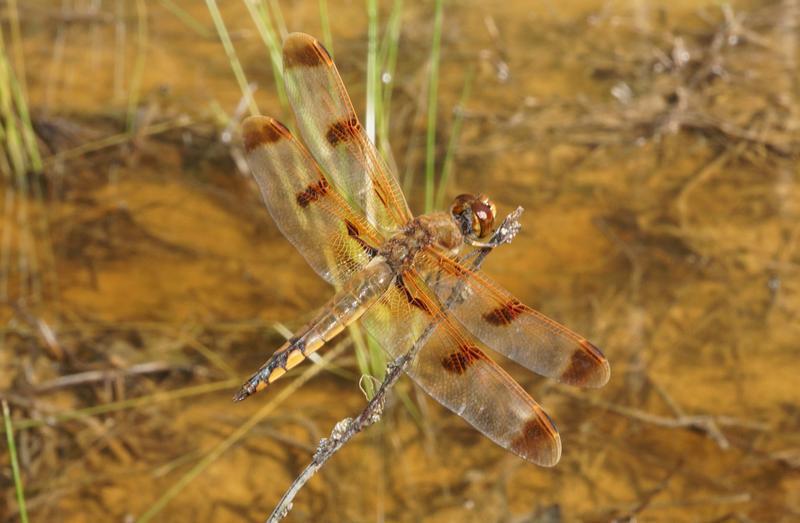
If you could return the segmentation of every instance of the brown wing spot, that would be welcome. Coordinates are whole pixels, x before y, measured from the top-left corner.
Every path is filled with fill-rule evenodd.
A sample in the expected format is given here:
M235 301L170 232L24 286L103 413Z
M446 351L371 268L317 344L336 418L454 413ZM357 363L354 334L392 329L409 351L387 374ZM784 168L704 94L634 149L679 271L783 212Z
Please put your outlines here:
M333 123L329 128L326 134L326 138L330 145L334 147L341 143L350 141L356 139L360 134L362 130L360 123L355 115L351 115L343 119Z
M541 465L548 466L554 465L560 457L560 440L557 429L551 419L542 409L537 407L536 410L537 414L526 421L520 432L510 443L510 449L514 452Z
M354 237L358 237L360 233L360 232L356 224L346 219L345 223L347 230L349 236Z
M302 207L306 207L311 203L320 199L328 192L330 186L326 179L323 178L311 184L304 190L297 194L296 199L298 204Z
M442 359L442 366L449 372L460 375L466 372L471 365L478 361L487 359L487 357L476 345L464 344L459 347L457 351L450 354Z
M283 58L284 66L286 69L298 66L311 67L324 66L333 66L333 61L328 52L321 43L314 38L306 34L300 33L292 33L286 38L283 48Z
M483 316L486 321L495 326L501 326L508 325L514 321L514 320L529 309L527 307L516 299L512 299L512 300L487 313Z
M290 138L291 134L289 130L279 122L272 118L258 115L249 117L242 122L242 133L245 152L248 153L252 152L256 147L276 142L282 139Z
M360 231L357 225L349 220L345 220L345 225L347 229L348 236L358 243L362 250L371 258L377 255L378 249L372 246L360 237Z
M403 280L402 275L399 275L395 280L395 285L403 294L407 300L409 304L421 310L430 316L432 314L430 309L426 303L418 298L412 295L406 286Z
M375 195L376 195L381 202L383 206L386 206L387 200L383 192L382 188L381 187L380 189L378 185L375 185L374 190Z
M610 374L610 368L606 359L600 350L588 341L584 339L580 343L582 350L575 350L573 353L567 366L561 375L560 380L565 383L581 386L590 387L598 387L603 385L608 381Z

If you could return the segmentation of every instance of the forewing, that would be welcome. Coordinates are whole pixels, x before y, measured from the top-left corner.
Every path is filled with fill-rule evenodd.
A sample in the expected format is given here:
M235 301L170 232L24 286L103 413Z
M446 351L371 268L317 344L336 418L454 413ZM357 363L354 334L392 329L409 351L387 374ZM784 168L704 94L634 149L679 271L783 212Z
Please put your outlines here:
M285 39L283 49L284 75L288 96L295 113L299 128L304 141L325 172L353 205L362 211L370 222L382 231L397 231L412 217L395 177L367 137L359 121L336 67L327 51L316 39L304 33L292 33Z
M473 272L445 254L430 248L418 258L417 266L440 300L445 301L456 291L461 297L449 309L453 316L475 336L493 349L533 371L569 384L586 387L599 387L605 384L610 376L610 365L599 349L584 338L553 320L524 304L480 272Z
M269 211L279 228L320 276L334 284L344 282L354 273L364 267L376 253L381 240L375 229L353 210L331 184L302 145L295 139L287 128L274 119L262 115L246 118L242 125L243 138L247 161Z
M479 342L460 330L442 309L420 278L412 271L407 271L385 295L362 316L361 321L369 333L377 340L390 356L396 358L408 352L433 323L437 322L424 346L407 369L408 374L419 386L440 403L460 416L497 444L538 465L554 466L560 458L561 446L557 429L541 407L481 349Z

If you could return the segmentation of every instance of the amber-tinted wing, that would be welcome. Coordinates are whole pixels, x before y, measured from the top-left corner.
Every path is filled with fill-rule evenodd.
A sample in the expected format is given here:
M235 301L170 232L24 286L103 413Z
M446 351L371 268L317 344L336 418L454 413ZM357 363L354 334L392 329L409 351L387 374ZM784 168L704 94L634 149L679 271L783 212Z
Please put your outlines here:
M600 350L586 339L524 304L480 272L473 272L445 254L432 248L420 255L417 266L440 300L446 301L454 290L460 290L464 299L454 303L450 310L453 316L475 336L493 349L535 372L569 384L587 387L599 387L605 384L611 375L609 363Z
M416 273L412 270L404 273L383 297L362 316L361 321L367 330L393 358L408 352L431 324L437 322L427 342L407 370L410 377L436 400L460 416L493 441L531 462L544 466L554 466L560 458L561 446L557 429L544 411L530 396L481 349L480 343L466 333L444 312L435 297Z
M376 253L381 240L375 229L353 210L331 184L302 145L295 139L287 128L272 118L261 116L246 118L242 125L244 145L248 164L258 184L269 212L282 232L322 277L332 283L341 283L365 266Z
M370 222L383 232L397 231L412 217L395 177L367 137L359 121L336 67L327 51L316 39L304 33L292 33L285 39L283 49L284 75L288 96L294 111L303 140L328 176L355 208L362 211Z

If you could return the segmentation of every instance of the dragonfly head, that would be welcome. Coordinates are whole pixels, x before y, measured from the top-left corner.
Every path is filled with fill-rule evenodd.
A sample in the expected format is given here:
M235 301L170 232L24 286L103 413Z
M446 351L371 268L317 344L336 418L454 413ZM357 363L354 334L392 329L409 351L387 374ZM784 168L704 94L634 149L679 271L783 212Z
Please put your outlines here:
M462 232L467 240L471 240L484 238L490 235L493 229L496 211L496 206L486 195L480 194L476 196L469 194L463 194L456 197L450 207L450 213L458 224Z

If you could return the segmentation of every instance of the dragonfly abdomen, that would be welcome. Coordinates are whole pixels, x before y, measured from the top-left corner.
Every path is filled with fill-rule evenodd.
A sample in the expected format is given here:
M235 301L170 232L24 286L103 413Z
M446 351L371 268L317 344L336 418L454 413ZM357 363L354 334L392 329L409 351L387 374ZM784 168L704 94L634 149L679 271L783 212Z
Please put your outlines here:
M346 326L355 321L376 301L384 294L393 281L395 274L385 259L379 256L374 259L365 269L351 278L317 314L313 319L282 345L262 367L249 378L234 397L235 401L240 401L264 388L301 362L310 354L318 350L342 331Z

